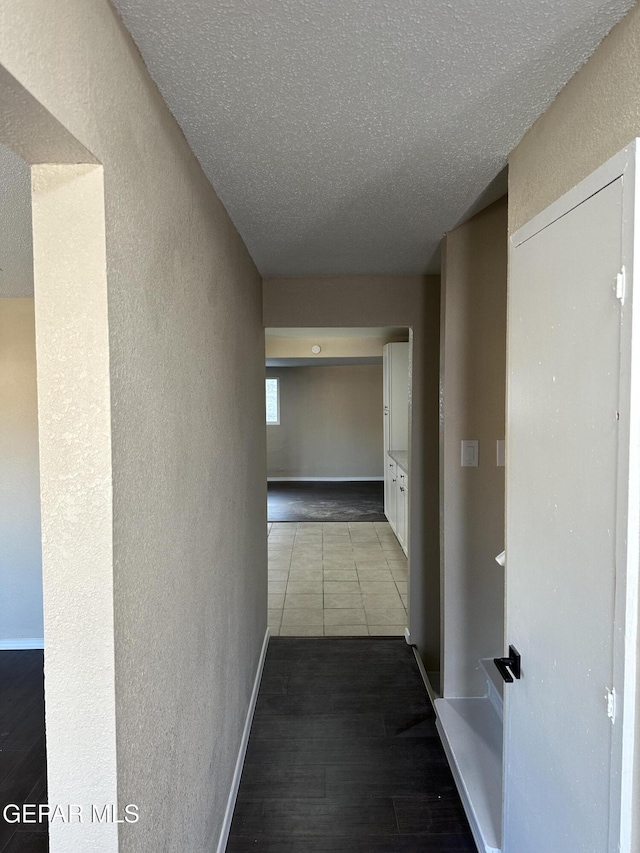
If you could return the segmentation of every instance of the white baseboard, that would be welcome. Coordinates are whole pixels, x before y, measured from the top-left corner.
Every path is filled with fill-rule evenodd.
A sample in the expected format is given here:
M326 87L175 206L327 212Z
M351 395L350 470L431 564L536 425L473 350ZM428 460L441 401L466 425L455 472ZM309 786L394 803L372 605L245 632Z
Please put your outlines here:
M384 482L384 476L376 477L364 477L358 476L350 477L268 477L267 482L354 482Z
M435 708L435 701L440 698L439 694L435 692L433 684L432 684L417 647L414 644L412 647L421 677L432 704Z
M0 650L17 650L40 649L44 649L44 638L18 638L16 639L0 639Z
M254 714L270 635L270 630L267 626L255 677L254 683L246 718L226 810L217 848L217 853L225 853L227 843L232 821L237 797Z

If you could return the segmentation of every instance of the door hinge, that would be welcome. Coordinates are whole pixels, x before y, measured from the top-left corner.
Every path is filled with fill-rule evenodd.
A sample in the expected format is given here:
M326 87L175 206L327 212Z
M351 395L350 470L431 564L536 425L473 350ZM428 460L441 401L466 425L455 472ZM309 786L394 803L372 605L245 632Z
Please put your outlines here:
M626 271L624 265L621 270L616 277L616 296L621 302L624 306L624 304L626 293Z
M609 690L608 688L605 696L607 703L607 715L613 724L615 723L617 707L617 698L615 688Z

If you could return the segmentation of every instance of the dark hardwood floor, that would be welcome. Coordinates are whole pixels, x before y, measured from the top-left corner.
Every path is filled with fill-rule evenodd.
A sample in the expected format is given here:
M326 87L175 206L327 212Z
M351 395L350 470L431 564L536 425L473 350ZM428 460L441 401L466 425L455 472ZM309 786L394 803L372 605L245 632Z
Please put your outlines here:
M435 726L435 717L411 650L403 639L331 638L271 638L228 845L227 853L473 853L476 849Z
M20 805L45 803L47 799L44 708L43 651L0 651L0 811L9 803ZM31 826L8 824L0 813L0 853L46 853L48 849L48 834L46 824Z
M358 522L385 521L384 508L384 486L382 482L312 482L286 481L286 482L268 482L268 522L327 522L344 521Z
M401 638L273 638L270 643L227 852L239 853L476 853L474 844L434 724L434 716L411 650ZM44 724L43 656L41 651L0 652L0 805L46 802L46 774ZM0 816L0 853L47 853L48 835L46 826L9 825Z

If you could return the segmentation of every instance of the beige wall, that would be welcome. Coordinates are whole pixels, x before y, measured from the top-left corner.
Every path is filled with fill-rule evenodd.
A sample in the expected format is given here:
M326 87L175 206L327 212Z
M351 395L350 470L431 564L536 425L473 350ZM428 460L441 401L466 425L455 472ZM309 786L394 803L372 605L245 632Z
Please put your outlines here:
M512 233L565 192L586 177L640 134L640 4L636 3L625 18L611 31L588 61L564 88L550 107L528 132L510 156L509 194L510 198L509 228ZM636 754L634 776L634 815L640 815L640 742L636 736ZM640 851L640 819L635 819L632 851ZM640 730L640 684L637 699L637 730Z
M275 368L267 368L267 375L280 378L280 424L267 426L267 467L269 477L306 477L383 478L382 365L343 365Z
M0 543L0 648L26 640L43 640L40 510L34 300L29 298L0 298Z
M440 653L438 494L438 420L439 300L440 280L438 276L348 276L329 278L270 279L264 282L264 326L269 327L357 327L408 326L412 328L413 369L412 424L410 438L411 489L410 496L410 547L409 620L412 641L417 645L428 669L438 669Z
M120 803L139 803L142 820L134 827L120 827L120 851L179 849L185 853L215 849L221 829L266 624L265 478L264 415L264 339L262 323L261 280L241 240L147 74L136 49L109 5L101 0L62 0L53 7L45 0L9 0L0 7L0 62L104 167L109 316L102 314L102 329L107 329L110 372L112 478L106 485L113 490L113 616L115 624L115 691L117 718L117 780ZM79 829L61 829L52 843L52 853L113 849L92 841L91 823ZM57 365L66 378L81 380L82 364L76 358ZM80 803L85 780L83 755L75 755L75 779ZM11 130L14 139L28 142L27 120ZM86 542L85 585L91 583L91 542ZM78 475L78 489L94 474L85 467ZM56 160L55 150L38 156ZM47 421L52 435L57 427L53 418ZM64 512L53 520L65 524Z
M308 337L285 337L267 336L265 344L265 354L267 358L325 358L382 357L383 346L392 341L406 341L408 336L404 333L383 336L349 337L334 337L318 334ZM316 356L311 352L311 347L316 344L321 346L321 353Z
M559 94L553 103L526 134L509 158L509 228L512 233L614 155L640 133L640 4L636 4L627 15L609 34L591 57Z
M478 665L480 658L497 656L503 652L504 612L504 571L493 560L504 548L504 467L496 467L496 440L505 438L507 243L507 198L500 200L446 236L442 290L441 465L443 605L443 688L445 697L484 695L486 686ZM465 439L479 440L479 467L460 467L460 442Z

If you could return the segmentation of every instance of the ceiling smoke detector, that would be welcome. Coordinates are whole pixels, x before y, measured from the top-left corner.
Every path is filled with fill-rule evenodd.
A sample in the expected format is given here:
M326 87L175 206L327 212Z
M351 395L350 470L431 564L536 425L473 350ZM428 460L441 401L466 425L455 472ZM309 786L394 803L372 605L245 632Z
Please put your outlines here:
M318 354L321 352L321 347L317 344L312 346L311 351L312 353L317 355Z

